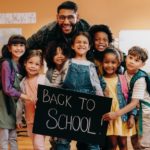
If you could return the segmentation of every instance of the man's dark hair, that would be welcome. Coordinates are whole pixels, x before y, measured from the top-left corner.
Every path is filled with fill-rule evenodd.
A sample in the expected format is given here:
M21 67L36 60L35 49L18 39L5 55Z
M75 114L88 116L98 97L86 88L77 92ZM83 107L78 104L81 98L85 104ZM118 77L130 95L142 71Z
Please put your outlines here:
M92 39L94 40L95 33L99 32L103 32L107 34L109 42L110 43L112 43L114 39L113 38L112 33L110 29L107 25L101 24L99 25L94 25L90 28L89 32L91 36Z
M66 1L62 3L58 6L57 11L58 14L60 10L63 9L67 9L74 10L74 12L77 12L78 8L77 4L71 1Z

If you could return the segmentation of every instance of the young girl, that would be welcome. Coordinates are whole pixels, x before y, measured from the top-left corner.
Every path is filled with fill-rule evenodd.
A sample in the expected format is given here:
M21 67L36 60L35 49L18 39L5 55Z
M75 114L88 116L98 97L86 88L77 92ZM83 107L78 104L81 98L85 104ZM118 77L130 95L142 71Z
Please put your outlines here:
M68 60L64 66L63 71L63 85L62 87L66 89L69 89L80 92L87 93L95 94L103 96L103 94L98 77L94 64L87 60L86 55L88 51L90 48L90 38L87 32L80 32L74 36L72 40L72 48L74 52L74 58ZM99 150L99 146L98 145L88 144L84 144L80 142L77 142L77 146L78 150L82 149L87 150L85 149L92 150ZM64 145L64 147L59 147L60 150L64 148L68 150L69 145L69 141L68 143L63 141L61 144L60 140L58 144Z
M45 136L44 135L34 134L32 132L34 118L35 112L36 103L37 99L37 92L38 84L49 85L49 82L45 75L40 74L41 69L43 65L43 60L42 51L40 50L30 50L25 56L24 65L26 72L26 77L24 77L20 85L23 92L30 96L30 99L25 101L25 116L27 124L27 130L28 134L32 139L34 149L39 150L45 150L44 142L45 138ZM22 104L20 99L19 109L17 111L18 121L18 126L22 125L21 124L21 120L22 112L23 108L21 109Z
M22 93L21 94L20 87L21 71L21 67L19 62L21 57L25 52L26 48L26 40L23 36L19 35L14 35L9 38L8 43L8 44L3 47L2 55L3 59L3 61L1 65L1 78L2 88L0 91L0 149L8 149L8 144L10 145L10 149L15 150L19 149L18 148L17 144L16 125L16 102L17 102L19 98L27 99L29 97L28 96Z
M102 66L101 64L103 56L103 53L106 48L110 46L114 39L113 38L110 28L106 25L101 24L99 25L94 25L90 28L89 32L91 36L93 45L91 49L88 53L88 57L95 63L98 69L98 74L101 75L102 75Z
M112 104L111 111L115 111L120 109L126 106L128 97L128 88L126 78L122 75L118 75L118 71L120 64L120 55L117 50L109 48L108 48L104 51L103 56L102 62L103 72L104 72L102 77L100 78L105 96L107 96L113 98ZM113 121L110 121L108 126L107 133L108 138L109 142L109 149L114 150L118 149L117 148L118 145L120 149L121 150L127 150L127 136L133 135L135 131L135 127L132 129L128 129L127 122L128 118L127 114L125 114Z
M62 75L62 69L65 62L69 56L69 54L68 50L64 44L56 42L50 42L47 48L46 55L46 61L48 69L46 73L46 75L51 84L51 86L58 87L60 87L62 84L61 73ZM51 150L54 150L55 148L55 141L58 139L54 137L51 137L50 140L51 146Z
M65 45L62 43L54 42L50 42L47 48L46 57L46 61L48 69L46 73L46 75L50 82L53 86L57 86L57 87L61 85L62 81L61 80L62 69L64 64L69 56L69 52Z
M98 25L94 25L90 28L89 32L91 36L93 45L91 49L88 53L88 55L87 55L90 60L94 62L97 68L98 75L101 76L103 73L102 64L103 54L106 48L110 47L114 47L113 46L112 44L114 40L112 34L112 33L109 27L109 26L102 24ZM117 49L120 54L122 55L121 60L123 56L123 53L118 49ZM120 74L121 73L123 72L122 67L119 68L119 69ZM126 66L123 63L124 63L122 59L121 61L122 61L122 65L120 66Z
M150 96L148 92L147 85L147 81L146 81L144 76L139 78L137 76L139 75L140 69L144 66L147 59L148 59L148 55L145 49L141 48L137 46L133 46L128 52L128 54L126 60L126 65L127 71L126 69L125 75L129 84L130 89L129 100L131 100L131 101L128 105L123 108L103 115L103 119L106 120L112 120L116 119L120 116L130 111L138 105L138 103L140 103L139 112L139 118L141 122L139 122L139 129L141 130L138 130L140 136L139 137L139 143L137 141L137 146L140 144L136 149L145 150L149 150L150 148L150 142L149 138L150 132L150 108ZM135 81L134 83L133 85L133 81ZM143 131L143 132L140 131L144 130Z

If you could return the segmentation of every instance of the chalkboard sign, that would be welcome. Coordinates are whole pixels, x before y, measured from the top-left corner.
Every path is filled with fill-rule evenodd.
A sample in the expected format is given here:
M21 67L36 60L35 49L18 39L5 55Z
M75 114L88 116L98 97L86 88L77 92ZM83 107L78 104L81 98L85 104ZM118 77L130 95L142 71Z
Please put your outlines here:
M33 133L58 137L80 141L87 143L99 144L103 146L105 139L107 128L108 122L104 122L100 120L103 114L109 112L111 107L111 103L112 101L110 98L97 96L95 95L88 94L76 92L74 91L57 88L42 85L38 85L38 99L36 107L35 118L34 122Z

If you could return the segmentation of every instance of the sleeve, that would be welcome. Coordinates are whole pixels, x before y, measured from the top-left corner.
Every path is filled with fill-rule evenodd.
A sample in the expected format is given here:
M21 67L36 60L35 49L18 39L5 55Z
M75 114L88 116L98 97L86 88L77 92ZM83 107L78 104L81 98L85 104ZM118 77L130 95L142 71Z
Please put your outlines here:
M146 90L146 81L144 77L142 77L138 79L135 83L133 89L132 98L137 99L144 99L144 94Z
M49 24L44 26L37 31L37 32L27 39L27 48L32 49L40 49L44 50L49 41L50 38L55 38L50 36L51 31L56 24L56 22L51 22L53 23L49 23Z
M100 84L100 81L97 74L96 69L93 63L91 66L90 64L90 77L92 85L96 90L96 95L103 96L103 92Z
M21 94L21 92L17 90L13 87L12 76L13 78L12 73L12 71L8 62L9 61L4 61L2 64L2 71L1 69L2 76L1 74L2 78L2 87L5 94L12 97L17 97L19 98Z
M62 82L65 80L69 67L69 66L71 62L70 60L67 60L63 67L61 72L61 76Z

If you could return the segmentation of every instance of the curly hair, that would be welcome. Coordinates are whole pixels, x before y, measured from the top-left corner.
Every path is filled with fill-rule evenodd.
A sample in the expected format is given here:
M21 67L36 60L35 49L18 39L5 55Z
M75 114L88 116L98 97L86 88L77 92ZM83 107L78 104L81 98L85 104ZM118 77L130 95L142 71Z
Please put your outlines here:
M55 68L55 64L53 60L54 56L56 55L57 49L59 46L61 48L63 55L67 57L67 59L70 55L70 53L66 45L67 44L56 42L57 41L53 41L49 43L47 49L46 48L46 53L45 58L47 65L48 68Z
M112 43L114 41L111 30L110 29L107 25L101 24L97 25L90 26L92 27L89 29L89 33L93 41L94 39L95 33L99 32L103 32L107 34L108 36L109 43Z

